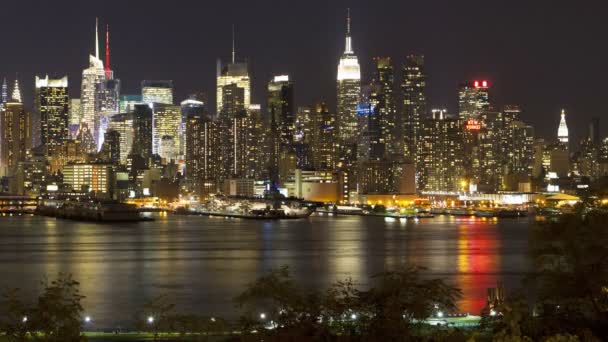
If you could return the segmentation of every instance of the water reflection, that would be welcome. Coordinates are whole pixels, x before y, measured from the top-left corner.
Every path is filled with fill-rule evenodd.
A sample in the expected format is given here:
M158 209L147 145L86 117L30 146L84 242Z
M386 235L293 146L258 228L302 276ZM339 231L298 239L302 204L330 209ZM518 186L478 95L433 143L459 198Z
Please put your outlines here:
M82 283L82 292L86 295L85 308L100 327L129 326L135 311L146 301L160 294L167 294L180 310L229 316L234 313L233 298L264 272L288 264L295 279L304 286L323 288L337 280L351 277L367 286L370 275L408 263L426 267L430 276L444 278L463 290L465 297L459 305L462 311L478 312L485 303L486 289L494 286L508 274L517 276L525 271L525 256L527 245L527 222L514 220L495 221L444 216L416 221L387 220L378 217L336 216L316 216L306 220L282 221L254 221L168 215L151 222L136 224L99 225L37 217L0 218L0 272L6 276L0 281L0 288L19 287L32 294L39 286L39 281L44 274L52 277L61 271L71 273Z

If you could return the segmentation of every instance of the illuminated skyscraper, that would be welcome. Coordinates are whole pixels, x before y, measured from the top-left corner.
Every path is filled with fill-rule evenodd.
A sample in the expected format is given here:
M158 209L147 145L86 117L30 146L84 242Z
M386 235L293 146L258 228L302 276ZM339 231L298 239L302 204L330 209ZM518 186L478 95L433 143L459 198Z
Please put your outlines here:
M374 60L376 64L376 72L372 84L369 102L373 110L373 114L369 115L372 122L369 127L370 131L375 132L374 141L370 142L370 149L375 143L378 148L370 150L370 158L379 159L377 158L391 157L397 153L397 147L398 143L395 136L397 119L393 93L394 79L393 68L389 57L376 57Z
M561 113L561 117L557 133L558 139L562 144L567 145L569 141L569 134L567 125L566 120L566 115L565 110L562 109Z
M484 80L482 81L475 81L467 83L461 85L459 91L459 118L465 120L477 120L482 113L490 108L489 91L489 83Z
M416 148L420 125L420 121L426 113L426 98L425 94L426 84L426 75L424 69L424 55L409 55L406 58L402 68L403 82L401 87L403 98L403 115L400 121L401 125L398 135L401 139L406 157L413 161L416 161Z
M344 53L340 59L338 66L337 77L337 128L339 137L342 145L351 147L356 145L359 134L358 128L357 107L359 100L361 88L361 74L357 56L353 53L352 42L350 27L350 11L348 11L347 18L347 29Z
M11 100L15 102L22 103L22 95L18 80L16 77L11 95Z
M244 107L248 109L251 103L250 94L251 90L249 73L248 72L248 65L246 62L238 63L236 61L236 52L235 48L234 31L233 36L232 58L231 63L224 65L218 59L217 66L217 95L216 102L217 104L216 109L218 114L222 111L222 107L224 103L223 96L223 87L230 84L235 84L244 91Z
M69 138L68 129L69 118L68 113L69 102L68 101L68 80L67 75L60 79L49 79L48 74L45 78L35 77L35 88L36 92L35 99L35 112L40 121L39 142L47 147L47 154L51 155L60 150L64 142Z
M181 140L179 128L181 121L181 110L180 106L176 105L160 103L153 103L153 154L160 154L160 144L163 137L172 137L176 147L177 145L178 147Z
M418 150L421 157L420 169L417 186L419 191L442 192L446 191L451 192L456 192L462 190L462 184L464 171L463 166L463 159L465 158L463 144L463 133L461 121L457 119L448 118L444 110L433 110L432 117L422 120L421 127L420 138L418 142Z
M210 193L215 193L217 189L217 180L219 144L218 127L216 123L210 119L210 117L201 112L193 111L187 113L186 124L186 132L185 137L188 148L185 152L186 166L185 175L191 190L203 197Z
M114 130L120 134L119 138L120 142L120 163L126 164L128 155L131 151L133 143L133 113L120 113L112 116L109 121L108 130Z
M280 76L276 76L268 83L268 109L273 108L273 112L275 116L275 120L279 128L281 145L286 149L291 149L293 146L295 131L295 114L294 93L293 82L290 81L288 75L282 75Z
M9 98L8 97L8 87L6 78L3 79L3 80L1 92L1 103L5 103L8 102Z
M142 102L149 105L153 103L169 104L173 104L173 82L170 80L145 80L141 82L142 92Z
M86 123L88 127L93 129L93 133L101 113L101 104L102 84L106 78L103 63L99 57L98 23L96 20L95 41L95 55L89 55L89 67L83 70L82 79L81 98L82 122ZM94 134L92 134L99 149L100 145L98 143L99 137Z
M325 102L321 102L316 105L312 114L312 157L315 170L322 171L333 171L336 165L336 151L335 136L336 116L330 112Z
M30 125L30 116L25 110L23 104L16 101L10 101L5 103L0 114L0 176L10 176L15 174L18 163L25 160L27 151L31 148Z

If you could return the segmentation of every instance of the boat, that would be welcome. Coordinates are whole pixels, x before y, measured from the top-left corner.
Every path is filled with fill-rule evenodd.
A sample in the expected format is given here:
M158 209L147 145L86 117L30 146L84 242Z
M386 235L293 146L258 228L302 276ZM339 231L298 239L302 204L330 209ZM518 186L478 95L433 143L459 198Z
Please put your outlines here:
M475 210L475 216L480 217L494 217L496 216L496 212L494 210L488 209L477 209L479 210Z
M40 215L66 219L86 221L109 222L128 222L149 221L154 219L142 216L135 205L131 204L116 202L72 202L68 201L58 206L42 205L37 208L36 214Z
M209 199L195 208L190 208L190 213L206 216L216 216L233 218L260 219L266 220L271 219L300 219L309 217L315 211L314 207L303 206L298 202L294 202L270 201L262 199L254 199L234 198L217 196Z

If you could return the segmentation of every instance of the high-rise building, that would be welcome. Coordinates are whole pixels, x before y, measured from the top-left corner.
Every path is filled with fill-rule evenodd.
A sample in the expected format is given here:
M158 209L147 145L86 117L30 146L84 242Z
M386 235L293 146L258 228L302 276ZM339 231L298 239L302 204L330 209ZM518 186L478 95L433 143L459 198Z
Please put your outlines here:
M294 91L293 82L290 80L288 75L279 75L281 76L276 76L268 83L268 109L272 108L275 116L275 120L278 126L280 134L280 138L282 149L292 149L294 140L295 130L295 114Z
M133 112L135 105L144 103L143 102L142 97L141 95L121 95L119 98L119 112L122 113L128 113Z
M35 81L35 109L36 115L40 120L40 143L46 146L47 152L50 155L54 154L59 151L64 142L69 138L68 125L69 121L68 112L69 108L68 91L68 80L67 75L59 79L50 79L48 75L44 78L36 76Z
M31 148L30 125L30 116L25 110L23 104L15 101L10 101L5 103L0 114L0 176L9 176L13 175L19 162L25 161L27 151Z
M598 146L601 144L600 133L600 121L599 117L593 117L590 122L589 125L589 138L591 142L593 145Z
M424 67L424 55L408 55L405 59L402 69L403 82L401 87L403 99L403 113L400 122L399 138L402 142L404 148L405 156L412 161L416 161L416 149L420 126L420 120L426 115L426 98L425 94L426 84L426 75Z
M64 176L64 183L75 191L92 192L99 196L108 196L111 190L112 168L110 164L92 163L84 163L80 164L68 164L63 167L62 172Z
M218 59L217 64L217 88L216 101L217 105L216 108L218 115L222 110L224 104L223 95L224 86L231 84L236 84L238 87L243 89L244 95L244 107L249 108L251 101L251 93L250 78L248 68L248 64L245 62L236 63L236 54L234 28L233 29L232 54L231 64L222 65L221 60Z
M145 80L141 82L142 94L142 102L146 104L150 105L154 103L169 104L173 104L173 82L170 80Z
M395 138L396 124L397 120L393 92L394 81L393 68L389 57L376 57L374 59L376 66L376 71L372 82L369 100L373 113L369 117L370 121L368 129L370 132L370 158L377 159L394 156L398 150L398 144Z
M111 117L109 123L108 127L108 131L112 130L119 133L120 147L120 163L126 164L128 156L131 150L133 143L133 113L120 113L122 114L117 114Z
M432 117L422 120L421 125L421 133L417 148L421 157L420 171L417 182L419 191L436 192L456 192L462 190L462 184L464 172L463 165L464 156L462 125L460 120L447 117L445 110L432 110Z
M489 91L489 84L487 80L480 81L476 80L476 81L465 83L460 86L459 93L459 118L465 120L477 120L482 113L483 112L489 110L490 106Z
M75 125L79 125L82 120L82 115L81 102L80 98L70 98L69 100L68 111L68 125L71 126Z
M3 80L0 99L3 104L9 101L8 94L8 87L6 78L3 79Z
M121 144L120 133L114 130L108 129L105 133L104 142L100 151L100 154L104 157L106 162L116 165L121 162Z
M345 149L351 149L353 145L356 145L359 134L357 112L357 106L359 102L361 87L361 74L357 56L354 53L352 45L350 10L347 15L347 28L345 46L345 50L338 64L337 81L337 124L338 136L343 146L350 146Z
M133 156L140 156L143 161L147 163L147 162L153 154L153 116L152 109L146 104L135 105L133 116L133 144L130 153Z
M325 102L321 102L316 105L312 114L313 119L312 149L313 167L319 171L334 171L336 164L336 115L330 112Z
M19 83L18 78L16 78L14 84L13 89L11 95L11 100L15 102L22 103L23 103L22 99L22 95Z
M565 110L562 109L561 113L561 117L558 129L557 135L559 142L567 146L569 141L569 134L567 125L566 120L566 115Z
M192 190L197 193L202 197L217 191L217 182L219 144L219 135L218 126L209 116L197 111L193 111L188 113L186 121L186 133L185 137L188 148L185 152L186 156L186 178Z
M179 146L179 142L181 141L180 133L179 129L181 121L181 109L178 105L159 103L152 103L153 111L153 154L160 154L160 144L163 137L172 137L176 147Z
M103 91L102 83L106 80L103 63L99 57L98 23L96 20L95 41L95 55L89 55L89 67L83 70L82 79L81 98L81 108L82 114L81 121L86 123L89 129L93 129L93 135L98 149L100 146L98 143L99 138L95 133L95 127L98 127L99 115L101 115L101 102Z

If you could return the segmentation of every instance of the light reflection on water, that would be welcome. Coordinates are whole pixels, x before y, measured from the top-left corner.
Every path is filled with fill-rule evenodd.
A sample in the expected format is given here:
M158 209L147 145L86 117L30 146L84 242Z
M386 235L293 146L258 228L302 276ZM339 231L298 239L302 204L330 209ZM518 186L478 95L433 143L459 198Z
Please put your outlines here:
M488 220L444 216L416 221L387 220L375 217L343 216L314 216L307 220L283 221L256 221L169 215L150 222L135 224L102 224L82 223L38 217L0 217L0 272L6 276L0 281L0 288L19 287L30 293L39 288L39 282L45 274L52 277L59 272L71 273L81 284L85 299L85 309L100 327L129 326L134 313L144 302L159 294L167 294L182 311L228 316L236 312L232 300L249 283L268 270L288 265L295 279L305 286L325 287L337 280L350 277L367 287L370 275L408 263L425 267L430 277L441 277L463 290L464 297L458 305L463 312L478 313L485 303L487 289L502 280L511 289L517 287L527 264L527 220Z

